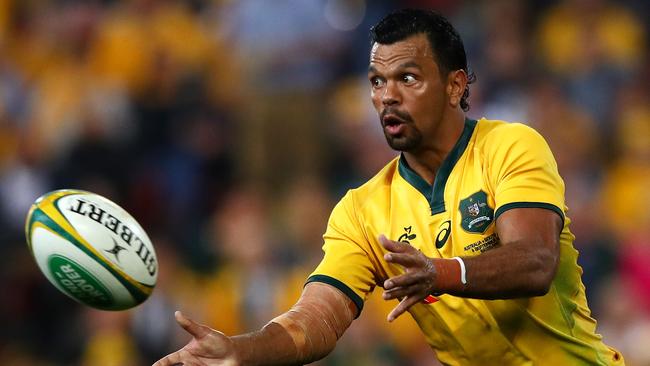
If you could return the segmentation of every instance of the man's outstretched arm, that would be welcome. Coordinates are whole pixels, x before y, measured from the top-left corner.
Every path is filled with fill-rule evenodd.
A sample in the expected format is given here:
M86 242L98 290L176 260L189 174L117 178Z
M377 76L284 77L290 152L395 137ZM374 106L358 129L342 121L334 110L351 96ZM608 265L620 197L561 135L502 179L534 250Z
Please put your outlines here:
M358 310L351 299L334 287L323 283L314 282L306 285L298 302L288 311L272 320L260 330L247 334L229 337L204 325L198 324L177 312L176 317L179 324L194 337L185 347L156 362L153 366L169 366L180 364L187 366L199 366L271 365L300 365L320 359L332 351L337 341L354 319Z

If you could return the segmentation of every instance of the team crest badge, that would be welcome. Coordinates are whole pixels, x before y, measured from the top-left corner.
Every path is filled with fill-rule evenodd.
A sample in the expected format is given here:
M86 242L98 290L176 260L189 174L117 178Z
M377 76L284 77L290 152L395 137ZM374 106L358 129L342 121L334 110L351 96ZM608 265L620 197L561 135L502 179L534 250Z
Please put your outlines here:
M466 231L472 233L484 233L494 219L494 210L487 204L487 194L483 191L479 191L460 201L459 208L461 215L461 227Z

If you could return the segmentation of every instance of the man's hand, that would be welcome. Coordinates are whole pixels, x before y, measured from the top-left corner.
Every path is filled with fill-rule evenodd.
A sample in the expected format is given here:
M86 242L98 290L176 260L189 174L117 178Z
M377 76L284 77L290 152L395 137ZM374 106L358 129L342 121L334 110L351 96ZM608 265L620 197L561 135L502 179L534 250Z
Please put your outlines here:
M423 301L431 294L436 291L434 287L437 274L435 267L432 260L410 245L403 243L387 239L384 235L380 235L379 240L383 247L390 251L383 257L387 262L401 265L405 270L404 274L390 278L384 282L384 288L383 299L387 300L397 298L401 300L397 307L392 310L387 319L391 322L406 311L415 304Z
M238 365L236 358L232 340L223 334L204 325L201 325L186 317L177 310L175 317L180 326L194 337L188 344L178 351L171 354L156 362L153 366L171 366L175 365L194 366L234 366Z

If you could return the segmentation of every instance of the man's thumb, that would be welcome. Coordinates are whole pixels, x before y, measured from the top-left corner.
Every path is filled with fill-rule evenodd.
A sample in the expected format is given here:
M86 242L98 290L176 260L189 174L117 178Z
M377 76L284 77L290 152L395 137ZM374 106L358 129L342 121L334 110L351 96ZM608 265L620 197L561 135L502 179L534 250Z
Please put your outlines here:
M205 336L209 333L209 328L203 325L201 325L186 317L179 311L175 311L175 316L176 320L180 326L194 337L197 338L201 338Z

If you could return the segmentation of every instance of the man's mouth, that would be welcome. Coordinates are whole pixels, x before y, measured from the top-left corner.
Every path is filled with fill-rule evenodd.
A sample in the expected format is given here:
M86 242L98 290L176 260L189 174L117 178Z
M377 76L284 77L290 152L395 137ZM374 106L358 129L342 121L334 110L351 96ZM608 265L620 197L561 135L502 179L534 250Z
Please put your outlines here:
M403 130L406 126L405 125L405 121L393 114L388 114L383 117L382 120L383 125L386 132L391 135L397 135L403 132Z
M393 126L398 125L404 123L404 121L395 115L391 114L387 115L385 115L382 120L384 126Z

